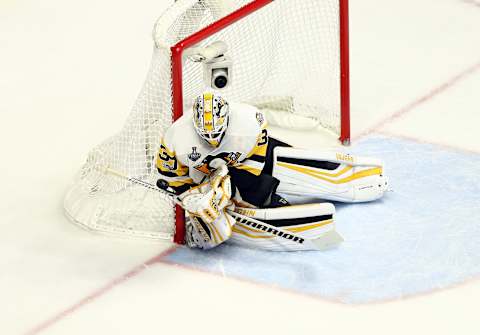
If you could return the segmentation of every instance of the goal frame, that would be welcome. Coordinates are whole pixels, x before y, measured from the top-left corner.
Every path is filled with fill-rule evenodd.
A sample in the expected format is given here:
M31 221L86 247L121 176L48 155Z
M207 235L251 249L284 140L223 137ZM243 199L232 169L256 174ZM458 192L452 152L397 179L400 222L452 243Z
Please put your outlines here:
M222 30L256 11L261 9L269 4L280 0L255 0L191 35L171 47L172 100L173 122L183 115L183 87L182 60L184 51L212 35ZM348 21L349 17L348 0L339 0L339 26L340 68L340 116L341 122L339 142L347 146L350 142L350 100L349 67L349 28ZM185 217L183 209L176 204L175 213L175 227L174 242L180 244L184 244L185 228Z

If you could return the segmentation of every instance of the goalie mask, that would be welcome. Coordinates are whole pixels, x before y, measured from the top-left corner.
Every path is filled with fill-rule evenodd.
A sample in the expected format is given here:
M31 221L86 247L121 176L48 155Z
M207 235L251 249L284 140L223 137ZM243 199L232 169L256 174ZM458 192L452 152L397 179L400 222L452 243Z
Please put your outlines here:
M229 119L229 106L226 100L225 100L219 95L207 92L201 95L196 98L193 107L193 117L194 127L198 135L214 147L218 147L223 138L228 127Z

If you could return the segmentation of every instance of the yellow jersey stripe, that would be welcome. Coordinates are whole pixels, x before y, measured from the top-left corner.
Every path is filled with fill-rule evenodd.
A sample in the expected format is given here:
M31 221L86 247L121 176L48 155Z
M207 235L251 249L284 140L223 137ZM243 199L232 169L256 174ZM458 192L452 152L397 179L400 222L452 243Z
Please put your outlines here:
M241 170L245 170L254 175L258 176L260 175L262 170L255 168L245 164L241 164L243 165L234 166L234 168Z
M264 144L259 146L258 144L259 140L257 140L257 143L253 149L248 153L247 158L252 156L255 155L265 157L267 152L267 145Z
M175 151L172 151L168 148L163 139L161 141L161 149L166 151L165 152L170 156L175 156Z

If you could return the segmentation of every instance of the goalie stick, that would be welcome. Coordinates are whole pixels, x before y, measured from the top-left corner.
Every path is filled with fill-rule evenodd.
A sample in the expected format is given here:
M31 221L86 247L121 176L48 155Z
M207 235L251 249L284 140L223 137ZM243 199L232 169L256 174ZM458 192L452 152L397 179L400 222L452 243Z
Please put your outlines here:
M344 241L340 234L334 230L326 232L319 237L312 239L301 236L293 232L282 229L261 221L230 210L228 212L237 222L250 227L270 234L274 236L289 240L295 243L303 245L309 249L322 251L333 247ZM105 166L104 171L111 174L136 184L171 197L175 204L177 204L183 208L182 202L178 200L178 196L173 192L149 183L137 178L131 177L126 175L121 172Z

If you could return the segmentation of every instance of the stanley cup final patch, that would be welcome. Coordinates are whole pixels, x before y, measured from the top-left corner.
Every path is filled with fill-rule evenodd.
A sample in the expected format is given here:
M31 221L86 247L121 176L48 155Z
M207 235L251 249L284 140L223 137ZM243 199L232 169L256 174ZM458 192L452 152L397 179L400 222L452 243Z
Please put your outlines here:
M188 153L188 157L190 160L195 162L196 161L201 157L201 154L197 152L197 147L192 147L192 151L189 155Z

